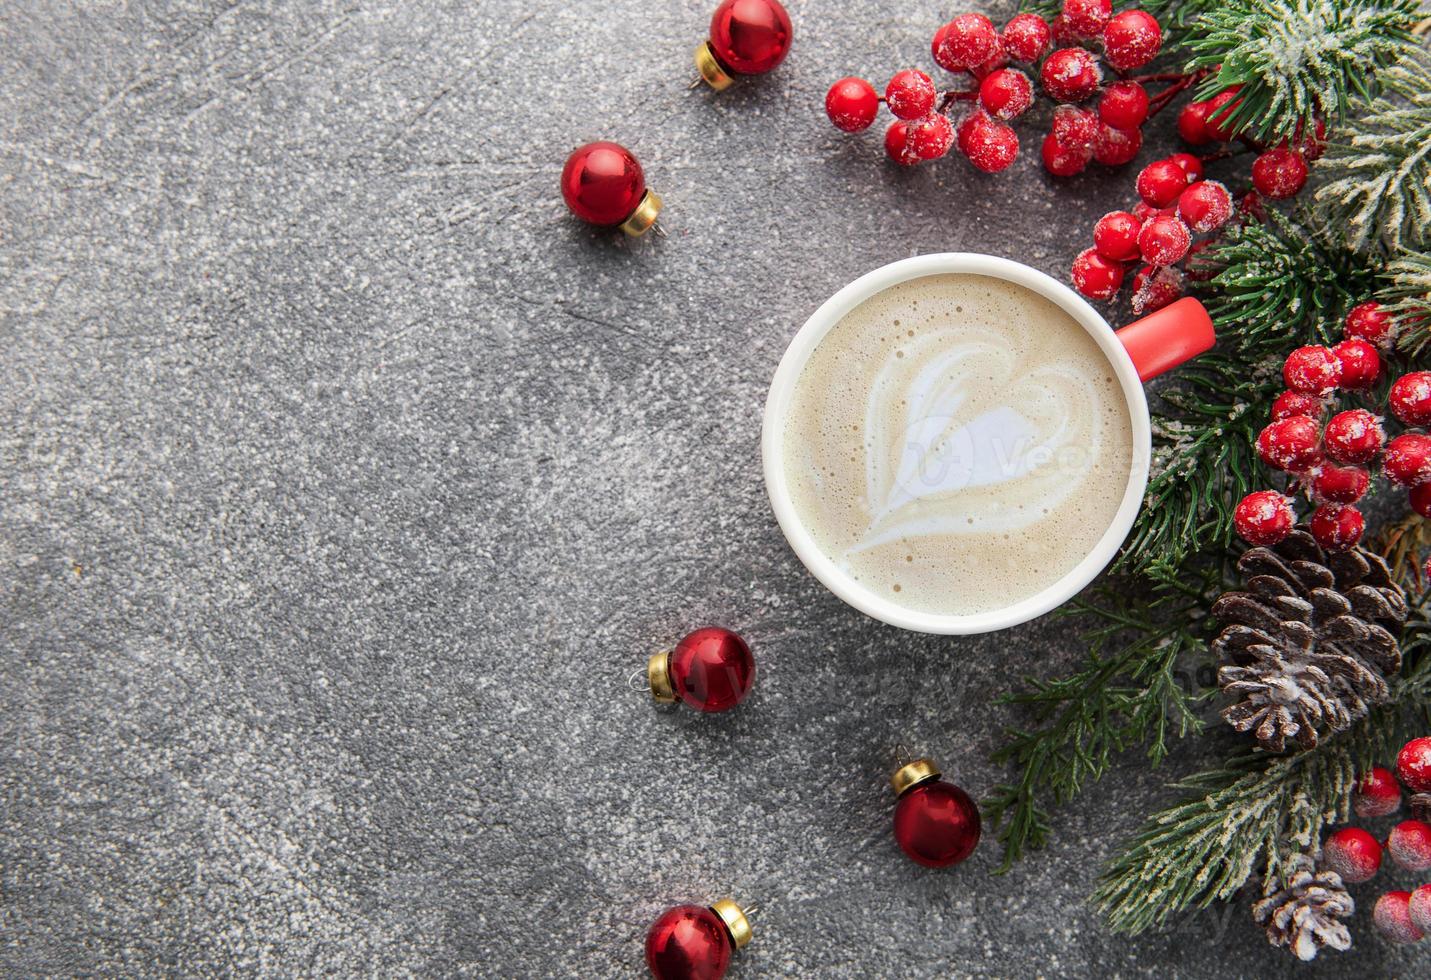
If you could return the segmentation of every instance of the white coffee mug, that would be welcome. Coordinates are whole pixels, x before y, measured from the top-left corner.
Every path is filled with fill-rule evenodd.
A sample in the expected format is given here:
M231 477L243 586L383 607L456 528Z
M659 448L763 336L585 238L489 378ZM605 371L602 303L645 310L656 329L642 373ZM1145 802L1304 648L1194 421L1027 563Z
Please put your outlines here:
M1061 605L1085 587L1112 561L1135 521L1145 491L1151 456L1150 420L1143 382L1209 349L1214 341L1212 321L1199 302L1187 297L1115 332L1101 315L1071 289L1038 270L1008 259L973 253L939 253L908 258L876 269L844 287L812 314L792 340L777 369L766 401L762 439L763 470L771 503L783 533L802 562L834 594L866 614L897 627L934 634L977 634L1019 625ZM1091 552L1060 579L1039 592L1000 609L965 615L929 613L905 608L853 580L820 549L796 512L786 479L784 463L785 422L800 375L819 342L850 311L879 292L911 279L954 273L988 276L1024 287L1056 303L1089 333L1111 364L1126 401L1132 425L1132 464L1123 499L1112 521Z

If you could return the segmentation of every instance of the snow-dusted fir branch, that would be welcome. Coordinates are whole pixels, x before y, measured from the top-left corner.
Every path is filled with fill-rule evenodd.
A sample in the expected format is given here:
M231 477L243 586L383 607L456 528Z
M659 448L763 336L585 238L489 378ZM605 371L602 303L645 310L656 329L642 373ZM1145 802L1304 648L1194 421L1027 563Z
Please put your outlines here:
M1400 345L1403 350L1420 355L1431 345L1431 252L1403 252L1388 265L1384 279L1386 283L1381 295L1397 318L1401 336Z
M1376 92L1378 71L1403 59L1417 44L1410 31L1417 17L1417 0L1227 0L1197 17L1186 43L1193 56L1188 68L1222 67L1202 85L1198 96L1205 99L1230 86L1240 85L1239 100L1227 120L1232 127L1265 141L1292 137L1300 131L1309 132L1315 116L1325 117L1331 129L1340 124L1354 102L1370 100Z
M1333 136L1321 169L1336 176L1317 191L1316 198L1331 220L1345 225L1350 242L1359 249L1380 242L1394 249L1424 248L1431 239L1431 68L1423 53L1381 74L1385 94L1364 111L1347 119L1343 127Z

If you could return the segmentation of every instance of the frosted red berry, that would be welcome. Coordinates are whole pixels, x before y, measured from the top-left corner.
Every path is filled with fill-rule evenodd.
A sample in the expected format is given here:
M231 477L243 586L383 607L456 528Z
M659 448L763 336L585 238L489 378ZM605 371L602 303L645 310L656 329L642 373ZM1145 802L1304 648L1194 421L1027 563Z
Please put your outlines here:
M1050 132L1045 137L1041 147L1041 157L1047 171L1055 176L1064 177L1082 173L1092 156L1092 147L1071 147L1060 142L1054 133Z
M1100 125L1097 115L1092 110L1070 105L1059 105L1054 111L1052 119L1051 133L1063 146L1074 149L1087 149L1091 150L1099 134Z
M1341 364L1340 387L1349 390L1359 390L1368 388L1375 384L1381 374L1381 360L1376 348L1366 341L1354 338L1342 341L1331 348Z
M1251 492L1239 502L1234 513L1234 524L1240 536L1253 546L1271 546L1285 539L1293 530L1295 519L1290 503L1285 496L1273 490Z
M877 116L879 105L879 97L868 81L857 77L847 77L835 82L827 93L825 101L827 116L836 127L846 132L858 132L868 128Z
M1242 103L1237 97L1240 86L1234 86L1224 90L1207 101L1208 108L1204 121L1205 131L1212 140L1226 142L1236 136L1241 127L1241 122L1234 122L1233 118Z
M1398 866L1406 870L1418 872L1431 869L1431 825L1419 820L1412 819L1400 822L1390 831L1386 844L1386 852Z
M1317 119L1311 132L1303 136L1303 130L1299 127L1297 137L1294 141L1298 146L1304 158L1309 162L1314 162L1324 154L1327 146L1326 137L1326 125L1322 119Z
M1397 811L1401 804L1401 791L1393 772L1383 767L1374 767L1359 780L1353 796L1353 811L1363 819L1387 816Z
M1431 792L1431 735L1410 739L1399 751L1396 762L1397 775L1403 785L1409 790L1415 793L1424 793Z
M916 69L906 69L895 74L886 87L885 98L891 112L900 119L907 120L919 119L927 115L933 110L936 97L936 89L928 75Z
M1030 108L1033 102L1032 84L1027 75L1016 69L1005 68L993 72L983 79L979 87L979 99L983 108L995 117L1006 120L1014 119Z
M1320 429L1316 421L1305 416L1295 416L1270 422L1258 435L1256 445L1259 456L1265 464L1279 470L1295 472L1303 471L1321 460Z
M1325 453L1336 462L1344 464L1362 464L1370 462L1385 445L1386 437L1379 417L1364 409L1352 409L1338 413L1327 423L1324 434Z
M1338 552L1350 550L1360 541L1365 529L1364 517L1355 506L1329 503L1320 505L1313 513L1310 523L1311 533L1321 547L1330 552Z
M1431 932L1431 882L1419 886L1411 891L1408 903L1408 916L1415 927L1424 933Z
M1094 146L1094 157L1099 163L1109 166L1120 166L1129 162L1135 158L1142 144L1142 133L1140 129L1118 129L1101 123Z
M1183 191L1178 200L1178 214L1193 232L1206 233L1216 230L1230 219L1233 206L1230 194L1225 186L1219 182L1198 180Z
M1085 297L1096 299L1108 299L1115 295L1121 286L1124 276L1124 269L1121 263L1107 259L1101 255L1093 248L1088 248L1079 253L1072 264L1072 280L1075 287Z
M1322 860L1326 867L1340 875L1344 882L1351 884L1361 883L1371 880L1379 870L1382 860L1382 847L1373 835L1364 829L1353 827L1344 827L1330 834L1323 845Z
M1211 110L1211 103L1204 101L1195 101L1187 105L1180 111L1177 121L1177 128L1180 135L1185 141L1193 145L1201 145L1212 141L1213 137L1208 133L1206 122L1208 114Z
M1410 918L1409 905L1411 893L1403 890L1397 890L1384 893L1378 898L1373 909L1373 922L1378 932L1389 941L1408 944L1418 942L1424 937L1424 932L1415 925Z
M1265 202L1261 195L1254 190L1250 190L1239 199L1237 210L1238 214L1243 221L1251 217L1259 221L1265 220L1266 214Z
M1191 236L1188 228L1178 217L1168 214L1158 214L1145 223L1140 232L1138 241L1141 254L1146 261L1154 265L1171 265L1179 261L1186 255L1191 242Z
M1162 37L1160 25L1155 18L1141 10L1128 10L1111 17L1103 31L1105 60L1118 71L1126 71L1146 65L1156 57L1160 49Z
M1340 379L1340 362L1332 351L1324 346L1310 345L1295 349L1289 354L1284 363L1283 370L1284 383L1289 389L1315 395L1325 395L1337 387Z
M1408 501L1412 509L1419 515L1425 518L1431 518L1431 482L1411 488L1408 495Z
M1016 132L1005 123L979 111L966 119L958 128L957 137L959 148L975 167L987 173L995 173L1006 169L1017 157L1019 142Z
M1431 437L1420 433L1403 433L1390 441L1387 445L1382 458L1383 473L1389 480L1403 487L1414 487L1431 481Z
M1391 387L1389 394L1389 405L1393 415L1408 426L1422 427L1431 426L1431 371L1419 371L1406 374L1396 380Z
M1062 14L1074 32L1082 38L1093 38L1103 31L1112 16L1112 0L1064 0Z
M1080 36L1063 14L1059 12L1050 23L1052 43L1060 47L1075 46L1087 39Z
M1140 255L1137 242L1138 235L1142 223L1127 211L1115 211L1104 215L1093 227L1093 237L1094 245L1100 255L1112 261L1129 261L1138 259Z
M1101 80L1101 73L1097 61L1091 53L1083 48L1070 47L1056 50L1045 59L1040 72L1041 84L1051 97L1061 102L1075 103L1085 100L1096 91Z
M1180 195L1188 187L1188 175L1180 166L1169 160L1158 160L1146 165L1136 178L1136 189L1143 201L1156 208L1165 208L1177 201Z
M1348 314L1344 322L1344 337L1363 339L1375 345L1380 349L1386 349L1392 339L1394 324L1392 316L1375 301L1368 301L1355 306Z
M1187 175L1190 184L1195 183L1202 180L1204 175L1204 167L1200 158L1193 154L1184 152L1177 152L1166 158L1182 168Z
M1252 176L1254 187L1263 195L1272 199L1284 199L1296 195L1306 183L1308 172L1306 163L1300 152L1285 148L1274 148L1261 154L1252 165Z
M902 120L896 120L887 128L884 139L885 150L890 159L903 166L912 166L920 162L920 158L910 144L911 124Z
M922 119L909 123L909 146L921 160L932 160L944 156L950 148L954 140L953 126L947 117L939 113L932 113Z
M942 67L951 71L968 70L985 63L999 52L999 36L991 20L986 15L975 13L964 13L955 17L942 29L943 37L935 54L936 62Z
M1357 502L1366 494L1370 484L1370 473L1366 468L1354 466L1339 466L1328 463L1317 467L1312 478L1311 487L1311 496L1319 503L1351 504Z
M1135 275L1132 284L1131 306L1135 315L1143 315L1154 312L1170 304L1183 295L1185 288L1185 277L1181 270L1170 266L1142 266Z
M1275 420L1301 415L1320 420L1325 412L1325 404L1321 399L1305 393L1293 391L1284 391L1275 400L1272 407L1271 418Z
M1005 26L1001 35L1002 47L1005 53L1014 60L1030 63L1038 61L1049 49L1051 42L1051 32L1048 24L1040 16L1030 13L1021 13L1011 18Z

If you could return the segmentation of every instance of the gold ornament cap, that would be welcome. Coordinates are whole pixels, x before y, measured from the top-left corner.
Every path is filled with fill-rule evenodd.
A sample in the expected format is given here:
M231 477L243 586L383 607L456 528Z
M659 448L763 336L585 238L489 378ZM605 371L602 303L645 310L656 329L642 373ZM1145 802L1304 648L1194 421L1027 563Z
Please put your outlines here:
M730 899L723 899L713 904L710 908L723 921L737 950L748 944L752 938L752 930L751 925L745 913L739 905Z
M675 702L676 697L669 671L670 651L663 651L652 656L648 661L647 676L648 685L655 702L666 704Z
M717 92L723 91L734 84L734 78L721 64L709 42L704 40L696 49L694 55L694 62L702 80Z
M662 202L659 196L647 189L636 208L620 226L620 230L632 237L638 237L644 234L653 227L662 207Z
M891 786L898 797L917 785L928 780L937 778L942 774L936 764L930 758L922 758L901 766L891 777Z

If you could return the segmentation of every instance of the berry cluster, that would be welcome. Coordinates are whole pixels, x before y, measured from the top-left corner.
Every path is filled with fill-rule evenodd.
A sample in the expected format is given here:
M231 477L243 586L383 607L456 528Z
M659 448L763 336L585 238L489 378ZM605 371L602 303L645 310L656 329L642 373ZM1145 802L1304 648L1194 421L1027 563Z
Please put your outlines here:
M1344 827L1330 834L1322 846L1321 863L1351 885L1370 881L1380 870L1385 855L1403 870L1420 873L1431 870L1431 824L1415 818L1402 821L1391 828L1384 842L1360 827ZM1402 784L1414 794L1431 794L1431 737L1420 737L1407 742L1398 753L1395 772L1376 766L1360 780L1352 800L1353 811L1363 820L1395 815L1402 805ZM1388 891L1379 897L1373 909L1373 921L1379 932L1391 941L1408 943L1420 941L1431 929L1431 882L1410 891ZM1416 801L1425 796L1413 796L1413 813Z
M1037 14L1021 13L1008 20L1001 33L987 16L975 13L959 14L936 31L931 42L932 58L941 69L965 76L966 87L939 92L928 74L911 68L894 75L881 98L869 82L856 76L838 80L828 91L825 104L831 123L845 132L860 132L873 124L882 101L896 118L885 131L885 152L903 166L940 158L955 146L979 169L991 173L1006 169L1019 154L1019 136L1008 123L1028 110L1034 102L1033 74L1046 95L1060 103L1041 151L1046 168L1057 176L1081 172L1092 159L1111 166L1130 162L1142 146L1141 124L1190 83L1184 75L1170 89L1150 98L1140 79L1119 78L1104 86L1104 65L1120 74L1147 64L1157 55L1163 41L1157 19L1139 9L1113 14L1111 0L1067 0L1051 25ZM958 102L968 107L955 125L945 113ZM1077 106L1102 91L1096 111ZM1101 45L1101 60L1088 45ZM1030 70L1009 67L1014 62Z
M1381 355L1395 339L1392 316L1373 300L1354 307L1345 319L1344 339L1333 347L1305 346L1291 352L1283 364L1283 380L1287 388L1274 402L1271 421L1257 437L1257 453L1268 467L1291 474L1293 481L1287 493L1267 489L1249 494L1238 505L1233 518L1239 534L1253 545L1272 545L1289 535L1295 522L1290 496L1301 490L1316 506L1310 521L1311 532L1322 547L1333 552L1350 549L1362 538L1364 519L1355 505L1369 490L1374 464L1386 481L1408 490L1412 508L1422 516L1431 517L1431 436L1421 431L1407 431L1388 439L1383 418L1361 407L1340 411L1323 423L1335 391L1365 392L1375 384L1382 371ZM1401 376L1391 386L1388 398L1391 415L1410 430L1431 427L1431 371L1418 371Z

